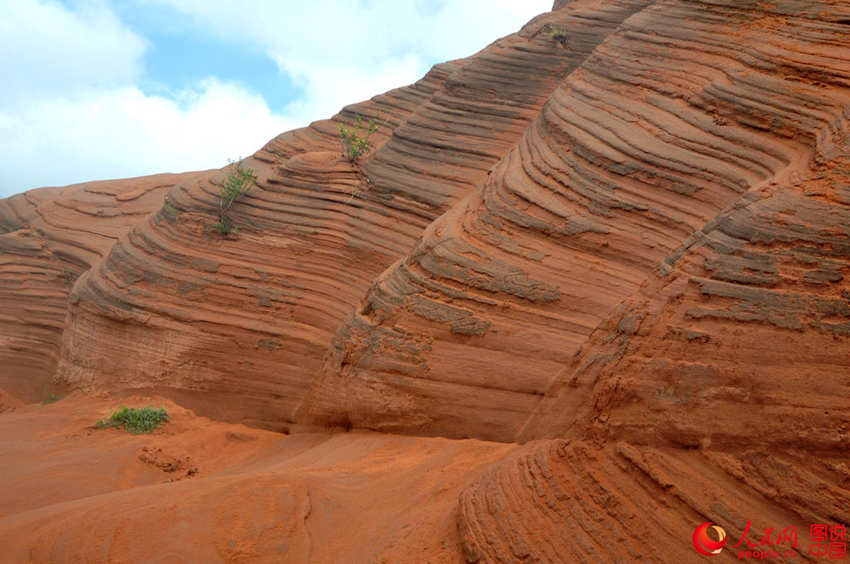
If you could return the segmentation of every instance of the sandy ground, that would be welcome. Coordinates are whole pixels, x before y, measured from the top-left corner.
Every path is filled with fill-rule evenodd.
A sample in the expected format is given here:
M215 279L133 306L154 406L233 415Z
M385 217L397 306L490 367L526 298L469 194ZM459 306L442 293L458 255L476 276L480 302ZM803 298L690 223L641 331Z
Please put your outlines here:
M0 416L0 546L4 547L3 562L453 562L461 559L456 521L458 493L480 474L480 470L508 454L515 446L481 441L407 437L357 432L334 434L312 433L285 435L207 420L162 398L135 396L118 400L73 395L51 404L21 406ZM151 435L133 435L118 429L94 430L92 424L120 406L166 406L172 421Z

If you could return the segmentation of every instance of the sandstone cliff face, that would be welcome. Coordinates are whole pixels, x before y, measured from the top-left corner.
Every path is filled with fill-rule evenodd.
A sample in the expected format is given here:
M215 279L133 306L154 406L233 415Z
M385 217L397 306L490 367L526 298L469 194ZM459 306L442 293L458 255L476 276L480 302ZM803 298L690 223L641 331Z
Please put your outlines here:
M171 189L161 210L140 222L75 286L58 373L71 386L89 389L147 389L171 395L204 414L280 430L294 420L295 410L321 370L328 351L336 358L342 348L331 341L350 312L361 309L363 297L382 272L412 249L426 228L487 178L488 170L511 149L561 82L619 23L645 3L620 1L602 9L586 5L542 16L515 35L506 37L471 58L436 66L422 81L349 108L334 120L321 122L274 139L245 164L259 172L258 188L238 208L237 221L242 227L238 240L222 240L208 231L215 200L214 178L194 178ZM383 123L375 153L357 167L341 157L334 121L350 121L356 113ZM551 38L555 30L572 30L570 46ZM399 338L399 348L429 347L426 337L417 346ZM334 417L334 422L362 425L360 420ZM376 355L392 364L393 351Z
M740 2L660 2L646 7L619 26L559 87L511 151L494 167L487 180L429 227L411 253L382 275L366 296L366 305L343 326L333 351L301 412L320 421L347 418L356 426L512 441L562 366L584 345L583 360L591 364L609 347L608 334L588 343L588 337L629 298L645 287L653 295L669 281L684 254L703 266L703 282L694 280L691 294L714 301L688 319L726 319L756 338L773 317L812 317L836 330L800 319L779 326L789 345L800 330L832 338L846 320L847 300L840 296L847 224L839 198L776 192L812 173L826 185L828 162L846 151L848 36L844 24L811 19L818 11L800 13L799 5L740 9ZM693 389L720 385L714 374L721 369L699 348L666 366L667 386L702 377ZM767 214L779 217L792 208L808 216L783 234L755 222ZM827 247L823 252L762 251L745 246L749 237L790 246ZM640 374L662 362L652 344L641 355L647 359L615 370ZM840 373L846 370L846 343L841 341L835 353L820 357ZM780 261L811 260L810 272L780 271ZM621 322L625 334L637 332L643 305ZM569 421L574 415L560 399L551 408ZM723 211L748 205L749 210L727 218ZM595 401L570 392L579 407ZM736 373L744 368L737 358L726 365ZM773 293L752 288L760 283L777 288ZM561 10L567 14L583 4L574 1ZM684 336L690 320L677 327ZM799 358L813 371L812 359ZM675 331L660 340L677 339ZM788 295L797 286L803 294Z
M212 417L281 431L294 424L527 443L458 485L459 504L445 517L456 521L459 547L446 560L529 561L686 560L694 555L687 541L696 524L718 522L738 538L750 520L754 531L822 522L850 523L847 463L850 355L850 6L841 2L794 0L772 2L576 0L562 3L470 58L438 65L419 82L346 108L339 116L275 138L245 163L259 173L258 187L233 209L239 237L225 239L211 232L221 171L33 191L0 203L0 316L0 387L33 400L47 383L90 391L158 393ZM356 166L341 157L334 123L352 121L356 113L382 122L376 150Z
M68 294L78 278L104 256L121 236L161 205L164 192L179 179L196 176L199 172L180 175L165 174L119 181L92 182L61 188L41 188L0 201L0 387L27 401L43 400L49 391L56 391L63 386L54 380L62 333L68 308Z
M740 561L735 553L754 548L761 551L777 548L781 552L791 549L791 539L777 545L760 545L765 529L771 529L771 543L796 530L795 555L808 560L819 551L808 535L811 523L848 523L848 500L846 457L839 453L823 454L813 463L810 452L789 449L781 452L743 450L734 454L717 450L676 449L619 442L606 445L560 440L531 442L483 474L459 496L458 525L466 562L618 562L622 561L687 562L705 561L690 544L695 527L707 521L721 524L727 535L727 546L715 559L722 562Z

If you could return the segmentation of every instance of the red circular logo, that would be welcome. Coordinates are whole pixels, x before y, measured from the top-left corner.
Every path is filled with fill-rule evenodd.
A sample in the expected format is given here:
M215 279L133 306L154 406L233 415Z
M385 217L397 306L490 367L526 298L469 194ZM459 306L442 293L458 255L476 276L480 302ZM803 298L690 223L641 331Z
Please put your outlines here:
M720 553L727 542L725 530L711 522L707 522L698 526L694 531L692 539L694 547L700 554L708 556L716 555ZM712 540L708 535L708 528L713 529L719 540Z

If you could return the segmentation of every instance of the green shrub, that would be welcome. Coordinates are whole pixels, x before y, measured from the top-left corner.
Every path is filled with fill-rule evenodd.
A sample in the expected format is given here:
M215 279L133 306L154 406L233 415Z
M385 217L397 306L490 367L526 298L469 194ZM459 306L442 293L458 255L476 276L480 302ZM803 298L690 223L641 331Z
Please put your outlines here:
M163 423L168 422L169 417L165 408L161 408L146 407L141 409L122 407L116 411L107 419L100 420L95 424L95 428L100 429L114 427L121 427L133 434L148 433L159 427Z
M229 211L235 202L242 198L256 183L257 177L252 169L242 167L241 162L237 161L230 164L230 170L225 180L216 184L219 188L219 221L213 227L222 235L227 235L238 230L229 215Z
M219 215L219 221L212 226L220 235L225 236L231 233L236 233L238 230L238 226L235 225L230 217L226 214Z
M65 280L65 285L69 287L73 286L76 277L73 272L64 268L61 277Z
M51 390L47 389L45 398L43 402L43 404L50 404L62 399L62 398L58 396Z
M542 33L545 37L546 35L563 46L567 46L569 38L568 33L566 28L549 23L547 23L540 29L538 33Z
M359 114L355 114L355 124L353 128L348 128L342 123L338 124L339 134L340 139L343 149L344 156L352 163L356 162L361 156L367 153L371 150L372 146L369 141L370 136L379 130L379 126L374 118L367 123L365 123Z

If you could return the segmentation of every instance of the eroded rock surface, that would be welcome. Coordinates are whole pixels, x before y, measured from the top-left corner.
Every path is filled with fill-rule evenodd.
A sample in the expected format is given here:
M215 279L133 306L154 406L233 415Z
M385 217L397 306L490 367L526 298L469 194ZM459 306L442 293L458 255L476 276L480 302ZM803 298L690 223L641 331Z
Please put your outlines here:
M0 203L0 304L0 388L29 401L41 399L46 385L109 393L159 393L212 418L276 430L359 428L402 434L528 443L522 446L412 440L396 451L379 441L351 459L330 457L373 489L370 495L351 494L346 476L326 482L298 463L281 479L267 477L284 466L246 466L245 474L206 481L206 466L176 487L226 522L244 522L246 515L211 503L226 492L260 506L248 489L260 469L277 495L262 513L290 512L291 531L249 532L216 549L220 558L266 557L278 550L267 539L291 538L291 555L309 556L315 501L306 494L319 480L327 490L326 524L352 514L383 486L397 492L440 492L433 481L417 490L415 471L395 480L374 477L369 465L422 448L451 445L452 503L441 500L427 517L414 511L401 493L390 509L407 514L406 526L427 523L428 538L368 521L390 543L365 554L411 559L404 542L438 561L499 562L693 560L690 536L697 524L712 520L738 539L747 526L807 529L810 523L848 523L850 401L850 5L827 1L557 1L554 9L471 57L438 65L417 83L351 106L333 118L277 137L244 163L258 172L258 187L233 208L239 235L225 238L211 232L221 171L36 190ZM375 151L354 165L341 156L335 123L351 123L356 113L381 122ZM5 523L7 535L80 511L103 511L100 500L72 510L55 507ZM146 465L153 471L189 456L165 450ZM487 458L468 475L457 469L479 455ZM114 496L115 503L133 503L137 492ZM93 540L81 557L101 549ZM801 535L800 555L811 548Z
M711 237L721 239L712 258L706 256L701 293L729 300L737 295L762 313L696 313L691 318L728 318L754 336L764 323L785 318L786 342L800 337L795 331L816 329L805 318L812 316L839 332L835 356L821 356L840 375L846 370L847 343L840 333L847 319L843 298L847 227L842 187L847 175L841 165L829 164L846 153L849 44L839 5L791 3L742 9L739 2L662 2L649 5L618 26L581 66L567 76L514 147L493 169L486 181L431 224L409 254L379 277L360 308L341 328L331 354L301 411L308 418L397 431L513 440L563 367L582 346L589 363L609 344L587 340L595 330L641 288L666 284L678 259ZM757 285L778 286L784 278L774 260L742 246L766 213L778 218L763 238L790 246L827 247L802 259L814 261L801 280L802 292L834 296L823 301L756 289ZM822 196L793 196L793 184L811 175L824 185ZM808 218L780 234L782 217L797 209ZM641 311L622 321L624 333L636 332ZM687 362L706 363L702 349L695 349ZM732 208L743 210L734 219L719 215ZM780 189L771 203L755 203ZM662 362L647 350L647 363ZM579 9L576 1L562 11Z
M172 187L161 209L136 225L74 288L58 373L70 386L86 389L147 389L171 395L204 414L279 430L288 426L329 353L338 358L342 347L332 339L384 270L405 256L434 221L486 181L489 169L508 153L562 81L622 21L646 3L625 1L600 8L595 1L541 16L514 35L501 39L471 58L439 65L419 82L346 109L339 117L279 136L244 164L259 173L258 188L234 208L234 219L241 228L236 240L218 238L209 229L218 178L196 177ZM341 156L335 121L351 121L356 113L381 124L374 153L354 166ZM462 333L479 331L473 319L452 320ZM553 30L571 33L568 42L553 39ZM345 424L364 425L356 417ZM391 362L392 351L379 355ZM450 307L445 315L457 317Z
M27 401L43 400L65 386L54 379L62 336L68 310L68 295L78 278L106 255L119 238L161 205L163 196L178 180L192 178L205 173L187 173L180 175L165 174L122 180L84 183L62 188L42 188L0 200L0 387Z

